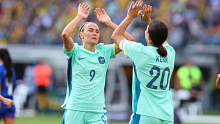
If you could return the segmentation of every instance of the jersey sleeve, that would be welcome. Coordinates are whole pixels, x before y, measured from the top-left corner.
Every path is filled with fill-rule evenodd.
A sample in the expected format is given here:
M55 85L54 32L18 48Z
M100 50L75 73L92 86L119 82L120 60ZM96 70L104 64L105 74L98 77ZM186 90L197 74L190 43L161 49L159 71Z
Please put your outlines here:
M110 58L116 58L117 56L115 53L115 44L110 44L108 45L103 45L105 46L105 50L108 56L110 56Z
M133 60L134 61L138 60L139 56L143 53L142 50L144 46L140 43L137 43L132 41L128 41L125 46L124 49L124 54L126 58L129 58Z
M67 57L69 59L72 57L74 57L77 51L79 46L78 45L77 43L74 43L74 46L72 50L68 52L66 52L66 51L63 47L63 51L64 53Z

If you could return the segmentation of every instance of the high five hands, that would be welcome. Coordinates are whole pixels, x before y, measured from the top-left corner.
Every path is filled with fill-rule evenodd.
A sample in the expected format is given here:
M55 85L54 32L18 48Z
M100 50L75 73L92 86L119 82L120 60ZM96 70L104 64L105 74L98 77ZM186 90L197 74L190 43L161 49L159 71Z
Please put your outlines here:
M128 17L133 19L140 15L140 18L147 24L149 24L151 20L150 18L152 10L152 6L148 5L145 4L143 7L143 12L142 14L142 10L140 10L143 4L143 1L141 0L137 0L135 3L135 4L132 2L127 14L127 18ZM97 17L98 21L105 24L111 21L110 17L109 17L104 9L96 8L95 10L95 14ZM88 11L90 7L88 4L80 3L78 7L78 14L76 14L84 19L88 17L89 13L89 11Z
M143 2L142 0L137 0L135 4L136 5L132 5L135 3L132 2L127 14L127 17L133 18L131 19L138 17L136 16L140 15L140 18L147 24L149 24L151 20L150 18L152 10L152 6L148 5L145 4L143 7L143 12L144 12L143 14L141 9L140 11L141 6L142 8Z
M100 8L96 8L95 11L95 13L97 17L98 21L105 24L111 21L110 17L109 17L104 9L101 10Z
M80 3L78 7L78 12L77 16L81 17L82 19L86 19L88 17L89 13L89 11L88 11L90 7L90 5L89 7L87 3L86 6L83 2L83 4ZM85 5L85 6L84 7L84 5Z
M142 7L143 1L141 0L137 0L134 6L132 5L135 3L132 2L127 14L128 19L129 18L133 18L132 19L137 17L141 12L140 8Z
M142 14L141 10L139 14L141 18L147 25L151 22L150 15L151 17L152 7L153 6L148 5L147 7L146 3L143 7L144 14Z

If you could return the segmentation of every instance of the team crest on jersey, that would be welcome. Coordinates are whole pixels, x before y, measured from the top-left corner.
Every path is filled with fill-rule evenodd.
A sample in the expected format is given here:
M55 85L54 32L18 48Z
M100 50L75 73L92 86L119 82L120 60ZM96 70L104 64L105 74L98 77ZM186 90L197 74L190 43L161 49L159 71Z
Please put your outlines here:
M100 57L102 56L98 57L98 60L100 64L104 64L105 62L105 61L104 57Z

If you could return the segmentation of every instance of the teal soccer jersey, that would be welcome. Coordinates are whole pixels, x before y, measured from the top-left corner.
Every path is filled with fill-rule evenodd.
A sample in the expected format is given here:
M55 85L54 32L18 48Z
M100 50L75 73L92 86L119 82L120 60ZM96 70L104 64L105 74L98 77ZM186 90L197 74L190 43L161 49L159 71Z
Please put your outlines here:
M63 51L66 55L68 60L67 77L68 76L67 90L66 97L64 103L62 107L65 109L71 109L81 111L102 112L106 112L105 99L104 95L105 79L107 69L110 58L116 58L114 47L114 45L105 45L102 43L96 45L96 49L94 53L85 49L81 46L75 43L74 42L74 47L72 51L68 52Z
M169 89L170 85L170 79L174 68L175 52L172 47L168 45L164 46L167 51L167 57L161 57L157 51L157 47L151 46L145 46L140 43L136 43L134 42L128 41L124 49L124 53L126 57L132 59L134 63L133 67L133 71L132 98L132 106L133 112L140 115L144 115L156 118L163 120L173 121L173 117L174 118L172 97Z

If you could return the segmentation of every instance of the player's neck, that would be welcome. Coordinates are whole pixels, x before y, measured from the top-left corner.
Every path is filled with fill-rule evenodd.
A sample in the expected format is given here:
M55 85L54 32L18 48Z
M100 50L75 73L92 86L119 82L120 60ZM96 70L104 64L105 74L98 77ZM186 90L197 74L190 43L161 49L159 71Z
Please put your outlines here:
M148 42L147 46L153 46L155 45L151 42Z
M95 52L95 49L96 45L94 44L85 44L87 43L83 44L83 47L87 50L92 51L90 52Z

